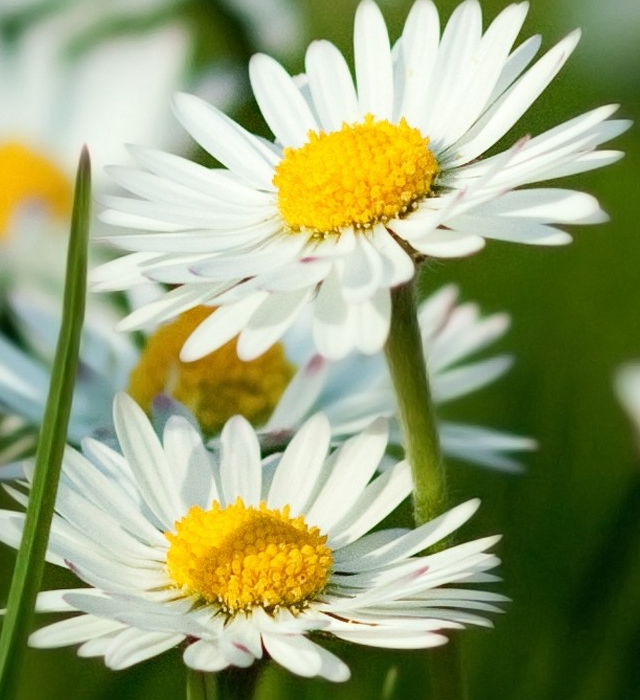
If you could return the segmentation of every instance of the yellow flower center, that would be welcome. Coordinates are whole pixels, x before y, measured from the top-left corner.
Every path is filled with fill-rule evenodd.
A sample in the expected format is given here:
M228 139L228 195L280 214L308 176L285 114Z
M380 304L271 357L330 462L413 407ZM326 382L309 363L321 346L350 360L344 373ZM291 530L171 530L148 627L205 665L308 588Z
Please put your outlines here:
M197 506L192 507L184 518L175 524L176 533L164 533L170 544L166 560L168 571L175 584L189 594L209 603L214 603L230 614L258 607L271 611L284 606L296 612L325 587L333 561L332 552L326 545L326 536L321 535L317 527L308 527L302 515L291 519L289 506L276 510L269 509L263 500L258 507L247 507L239 497L234 504L222 509L217 501L208 512Z
M0 239L6 233L13 215L22 204L35 202L48 208L54 216L64 218L70 214L72 202L72 186L65 175L52 163L44 157L16 142L0 143Z
M316 234L337 233L343 228L350 226L361 229L405 214L415 202L428 194L438 169L436 159L428 147L429 139L422 136L419 130L408 125L404 118L397 125L385 120L375 120L372 115L367 115L362 123L349 125L345 123L339 131L327 133L310 131L308 143L299 148L286 148L276 170L273 183L278 188L278 206L281 214L291 231L309 230Z
M241 414L255 425L262 425L270 416L295 371L294 366L287 361L282 345L277 344L254 361L244 362L238 358L235 339L205 357L193 362L181 362L179 354L186 339L204 319L214 311L211 307L201 306L189 310L159 329L149 338L138 363L131 373L127 392L149 413L153 399L160 393L167 393L185 405L194 414L205 433L216 434L231 416Z

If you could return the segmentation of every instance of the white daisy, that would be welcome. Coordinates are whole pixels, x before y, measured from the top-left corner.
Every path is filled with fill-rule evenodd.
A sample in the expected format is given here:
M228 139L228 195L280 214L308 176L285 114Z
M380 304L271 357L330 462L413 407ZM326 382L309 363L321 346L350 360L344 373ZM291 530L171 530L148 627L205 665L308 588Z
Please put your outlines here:
M371 0L363 0L356 13L354 39L356 86L343 55L327 41L312 42L305 59L306 74L292 79L277 62L265 55L253 56L249 75L258 105L275 138L274 144L249 133L215 108L188 94L175 97L176 115L195 140L227 169L211 169L166 153L142 148L131 149L143 169L112 168L114 179L139 198L105 197L104 221L146 232L109 237L110 242L132 253L99 269L94 278L98 289L123 289L150 278L179 286L162 299L130 316L120 327L127 330L150 320L161 321L199 303L222 307L192 334L181 353L184 360L198 359L240 332L238 351L243 359L255 358L279 338L308 303L313 303L313 333L319 353L335 360L355 348L367 354L379 351L388 335L391 289L410 280L423 257L453 257L477 252L489 238L548 245L566 244L571 237L552 224L598 223L606 219L594 197L559 188L516 188L602 166L621 157L618 151L594 151L598 145L626 130L629 121L606 121L617 107L602 107L564 123L532 139L522 139L506 151L479 161L511 128L556 75L576 45L580 33L573 32L528 69L541 41L537 35L511 50L527 13L527 3L508 6L483 34L480 4L467 0L454 11L441 36L436 8L430 0L416 1L399 40L392 48L380 10Z
M126 389L149 414L155 413L162 425L164 416L178 409L174 403L162 400L161 395L171 396L190 410L207 436L217 434L231 415L242 414L258 429L264 447L283 448L306 419L319 410L328 416L334 441L350 437L380 415L391 419L391 443L402 443L393 390L383 358L352 353L341 361L331 362L316 354L308 335L308 324L298 322L277 345L252 362L240 361L233 341L202 359L188 364L179 361L179 352L187 336L212 311L206 307L194 308L147 336L141 351L127 335L114 332L116 312L105 305L93 304L87 316L80 353L80 364L67 439L76 446L85 435L107 436L112 433L110 405L115 392ZM420 305L419 319L427 354L434 400L437 406L475 391L502 376L512 364L512 357L503 355L480 360L468 360L504 334L510 322L503 312L483 318L474 303L457 304L458 290L447 285ZM0 436L0 446L22 440L28 433L33 440L42 419L59 325L57 306L44 296L24 291L11 295L11 311L23 348L0 333L0 412L24 421L13 426L13 438ZM509 471L519 470L519 464L508 453L534 448L533 440L484 428L441 421L439 428L444 453L467 461ZM15 456L15 448L4 457L0 448L0 464ZM1 471L0 478L14 475L12 471Z
M73 181L81 147L86 143L90 149L94 184L106 186L103 172L104 164L125 154L122 141L146 139L173 147L180 141L169 136L173 131L161 116L169 96L181 84L188 58L188 36L181 25L174 24L141 36L112 39L84 51L76 61L70 61L66 53L69 30L65 17L57 16L52 20L35 24L20 36L20 41L8 46L0 41L0 197L0 284L32 284L34 280L46 280L53 292L59 293L64 273L66 240L72 203Z
M447 642L442 632L469 624L490 625L483 613L497 611L503 596L462 586L496 579L487 572L500 562L486 550L499 539L491 536L417 557L458 528L477 509L478 501L467 502L415 530L397 529L371 531L411 493L411 475L404 461L378 477L373 476L387 445L385 422L380 419L329 456L330 428L322 413L309 420L282 454L261 460L257 436L245 420L234 416L223 429L219 459L206 450L191 423L177 416L166 424L162 444L141 409L124 393L115 400L114 419L122 454L93 439L84 442L84 457L70 447L65 454L47 560L70 569L91 587L40 593L38 611L82 613L34 632L29 642L36 648L80 644L80 656L102 656L110 668L125 668L181 644L185 665L208 673L232 666L246 667L266 655L295 674L345 681L350 673L345 664L309 637L316 631L359 644L396 648L427 648ZM25 516L14 511L0 511L0 538L12 547L19 543ZM14 489L9 489L22 504L27 498Z

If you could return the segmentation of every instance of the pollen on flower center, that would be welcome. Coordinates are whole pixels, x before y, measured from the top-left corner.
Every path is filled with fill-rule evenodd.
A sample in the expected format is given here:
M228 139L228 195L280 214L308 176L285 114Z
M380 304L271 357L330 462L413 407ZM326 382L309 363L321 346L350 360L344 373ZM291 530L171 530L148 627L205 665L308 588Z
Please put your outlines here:
M235 503L224 508L216 501L208 512L197 506L192 507L184 518L175 524L176 533L164 533L170 544L166 559L168 573L178 587L204 601L218 604L230 614L258 607L271 611L279 607L287 607L295 612L326 586L333 560L332 553L318 527L309 527L302 516L291 518L289 505L277 511L269 508L263 500L258 507L247 507L239 497Z
M438 168L435 157L428 147L429 140L403 119L398 125L366 115L363 123L344 124L339 131L327 133L310 131L308 143L299 148L286 148L272 181L278 190L278 208L291 231L310 230L316 233L338 232L344 227L367 228L378 222L383 222L406 213L412 204L429 193Z
M185 405L196 417L204 432L210 435L218 432L230 417L237 414L242 415L255 425L263 424L270 416L295 371L294 366L287 361L282 345L276 344L257 359L246 363L237 357L236 339L195 362L182 362L179 358L180 351L186 339L204 319L214 311L211 307L201 306L187 311L159 329L149 338L138 363L130 373L128 392L148 414L153 400L159 393L167 393Z
M21 204L34 202L45 206L55 216L63 218L70 213L72 201L72 185L64 174L46 158L16 142L8 142L0 145L0 238L6 233L12 216Z

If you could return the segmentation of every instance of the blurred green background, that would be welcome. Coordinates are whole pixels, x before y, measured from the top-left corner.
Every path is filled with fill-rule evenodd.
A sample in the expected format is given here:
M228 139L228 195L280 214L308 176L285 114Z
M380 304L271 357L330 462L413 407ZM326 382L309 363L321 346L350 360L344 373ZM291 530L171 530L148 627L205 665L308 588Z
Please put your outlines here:
M640 189L640 136L636 127L611 146L627 151L625 160L603 170L563 180L562 185L595 193L611 216L610 224L575 229L575 243L560 249L490 243L480 255L457 261L433 261L424 271L421 283L425 293L453 280L461 287L463 300L477 300L486 312L506 310L513 316L513 327L498 349L516 354L516 367L496 385L445 407L448 418L494 426L537 437L541 449L527 458L526 473L514 476L451 463L452 501L480 495L484 505L464 536L504 533L499 549L504 582L499 588L513 599L492 630L471 630L460 634L472 700L632 700L640 695L640 461L637 436L613 394L612 381L617 366L640 355ZM583 29L583 39L563 71L515 128L509 138L539 131L602 104L620 102L622 117L640 120L640 3L636 0L534 0L520 39L541 32L544 52L577 25ZM119 33L142 32L180 15L193 35L195 69L210 63L239 66L256 50L270 50L294 73L303 70L303 47L314 38L329 38L350 56L355 0L282 0L263 25L287 30L268 47L242 10L246 2L204 2L119 4L110 18L100 20L82 41L94 42ZM73 649L29 652L20 698L92 700L184 697L184 674L177 650L126 672L108 672L99 660L77 660ZM261 698L277 697L318 699L330 692L335 699L382 698L429 698L428 669L422 652L386 652L334 646L353 666L353 680L341 686L295 678L271 668L261 684ZM267 132L243 83L231 113L250 130ZM397 37L411 1L380 0L393 38ZM13 555L4 548L0 553L0 601L5 601ZM483 0L485 25L507 2ZM47 569L47 585L72 584L71 578ZM437 0L442 19L448 17L458 0ZM36 3L28 21L41 21L41 7Z

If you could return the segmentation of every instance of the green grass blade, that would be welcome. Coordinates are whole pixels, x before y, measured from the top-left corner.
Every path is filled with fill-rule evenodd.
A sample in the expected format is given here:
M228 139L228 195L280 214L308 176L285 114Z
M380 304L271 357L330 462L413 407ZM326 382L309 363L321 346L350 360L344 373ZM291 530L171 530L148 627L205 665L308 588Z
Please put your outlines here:
M81 330L83 321L86 289L87 247L90 217L90 200L91 182L89 154L85 147L81 155L77 174L69 245L61 327L53 366L52 375L36 457L35 475L28 508L22 542L18 553L0 640L0 699L10 700L16 693L28 635L30 630L35 602L42 576L45 556L64 448L77 366Z

